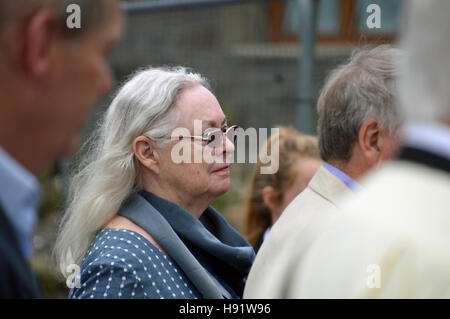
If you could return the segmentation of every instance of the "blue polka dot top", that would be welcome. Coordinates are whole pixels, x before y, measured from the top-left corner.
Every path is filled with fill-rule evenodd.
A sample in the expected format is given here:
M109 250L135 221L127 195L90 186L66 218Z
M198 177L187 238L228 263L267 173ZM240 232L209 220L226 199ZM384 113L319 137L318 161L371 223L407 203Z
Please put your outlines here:
M196 299L201 297L199 293L175 262L138 233L123 229L102 229L97 233L80 266L80 284L70 290L69 298L90 299L108 298L118 299L122 298L163 299L167 298Z

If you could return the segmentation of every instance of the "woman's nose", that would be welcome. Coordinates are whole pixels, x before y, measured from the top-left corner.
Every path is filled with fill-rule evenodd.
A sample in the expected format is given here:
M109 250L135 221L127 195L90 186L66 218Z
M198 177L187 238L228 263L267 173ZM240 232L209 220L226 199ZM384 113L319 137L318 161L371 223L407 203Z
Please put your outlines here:
M225 133L223 136L223 142L222 140L224 153L224 155L225 153L227 160L229 155L230 156L234 153L235 149L235 147L234 142L229 139Z

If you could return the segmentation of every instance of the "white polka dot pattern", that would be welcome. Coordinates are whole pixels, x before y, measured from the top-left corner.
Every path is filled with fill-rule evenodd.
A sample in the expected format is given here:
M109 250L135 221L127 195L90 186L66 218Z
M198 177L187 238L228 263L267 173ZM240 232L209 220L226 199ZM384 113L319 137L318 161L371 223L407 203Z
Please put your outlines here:
M139 298L143 299L150 298L169 298L196 299L201 296L196 289L175 262L138 233L122 229L103 229L97 233L81 265L81 287L70 289L69 298L89 299L98 298L112 298L116 299L127 298Z

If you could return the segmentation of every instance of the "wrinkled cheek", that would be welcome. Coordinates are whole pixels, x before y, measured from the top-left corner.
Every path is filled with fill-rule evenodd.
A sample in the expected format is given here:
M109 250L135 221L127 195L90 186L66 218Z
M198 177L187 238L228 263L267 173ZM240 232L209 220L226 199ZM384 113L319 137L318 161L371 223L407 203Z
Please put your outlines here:
M203 163L211 165L216 163L221 164L226 162L226 160L222 149L221 151L220 147L216 148L208 147L204 147L202 151L202 155Z
M209 187L211 179L207 169L205 168L204 164L187 164L192 166L186 171L189 171L189 174L186 174L184 180L187 187L192 189L196 193L201 193L206 191Z
M204 150L202 154L204 164L205 163L210 164L214 163L215 160L213 150L212 152L210 148L204 148Z

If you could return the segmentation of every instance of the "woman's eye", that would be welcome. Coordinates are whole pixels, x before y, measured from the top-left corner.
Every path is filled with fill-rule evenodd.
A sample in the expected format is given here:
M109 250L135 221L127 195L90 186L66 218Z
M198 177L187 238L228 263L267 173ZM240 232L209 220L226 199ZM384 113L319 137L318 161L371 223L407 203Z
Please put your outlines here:
M214 139L216 132L216 130L209 129L203 134L204 138L205 138L209 140L212 138L213 139Z

